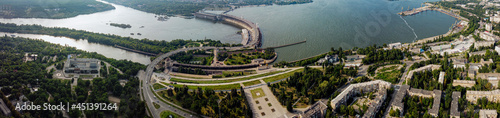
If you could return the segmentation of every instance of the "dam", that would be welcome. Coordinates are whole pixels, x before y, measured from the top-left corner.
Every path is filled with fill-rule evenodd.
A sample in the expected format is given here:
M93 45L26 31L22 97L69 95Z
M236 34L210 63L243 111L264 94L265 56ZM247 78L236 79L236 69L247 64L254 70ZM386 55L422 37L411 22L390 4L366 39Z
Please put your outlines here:
M244 41L242 41L243 46L246 47L257 48L261 46L261 43L262 35L258 26L258 25L252 22L247 20L240 17L235 16L226 14L217 14L202 12L198 12L193 14L196 18L206 19L216 21L220 21L233 25L237 27L242 28L247 30L249 35L249 38L243 38Z

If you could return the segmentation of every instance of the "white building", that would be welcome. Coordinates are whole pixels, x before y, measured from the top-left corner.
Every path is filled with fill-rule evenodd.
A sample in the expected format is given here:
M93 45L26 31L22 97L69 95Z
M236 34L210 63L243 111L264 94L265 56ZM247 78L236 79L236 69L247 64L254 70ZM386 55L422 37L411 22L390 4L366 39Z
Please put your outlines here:
M482 109L480 110L479 111L479 118L497 118L497 112L496 110L492 110Z
M480 38L484 39L488 41L498 41L500 38L497 36L496 36L493 34L487 31L483 32L480 32Z
M490 21L495 23L499 23L500 21L500 16L495 15L495 16L490 17Z
M486 23L485 26L485 30L487 31L491 31L493 27L491 23Z
M401 48L402 44L399 42L395 43L388 44L388 48L391 49L396 49Z
M479 41L474 43L474 48L484 47L488 47L494 45L495 41L491 40L487 40L489 41Z
M445 72L440 72L439 79L438 77L438 82L442 84L444 83L444 80Z
M500 54L500 46L495 46L495 51Z

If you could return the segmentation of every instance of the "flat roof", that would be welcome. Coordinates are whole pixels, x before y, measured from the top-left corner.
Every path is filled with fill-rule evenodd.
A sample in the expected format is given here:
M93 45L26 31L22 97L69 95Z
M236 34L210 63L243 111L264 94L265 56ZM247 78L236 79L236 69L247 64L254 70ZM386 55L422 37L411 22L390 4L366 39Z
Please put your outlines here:
M455 91L452 94L452 99L450 111L450 115L453 116L460 116L460 112L458 110L458 101L461 95L461 92Z

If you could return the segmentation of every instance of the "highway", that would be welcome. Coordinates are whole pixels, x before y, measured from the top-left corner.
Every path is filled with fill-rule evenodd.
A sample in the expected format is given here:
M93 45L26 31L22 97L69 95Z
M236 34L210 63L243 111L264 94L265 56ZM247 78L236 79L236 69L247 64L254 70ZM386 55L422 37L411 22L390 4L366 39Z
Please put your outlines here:
M172 103L167 100L163 100L169 103L178 107L176 108L161 101L162 98L157 98L151 90L153 88L150 88L153 83L150 82L154 69L154 68L159 62L168 57L174 54L184 51L202 49L214 49L217 47L193 47L191 48L186 48L180 49L163 54L158 57L151 62L147 67L145 73L140 75L139 77L142 81L142 88L141 88L144 96L144 100L146 101L147 106L151 112L151 117L156 118L160 118L160 116L161 112L166 110L171 111L179 115L186 117L196 117L195 115L191 116L191 114L197 114L193 112L186 109L183 109L184 111L177 109L180 108L183 108ZM153 102L161 106L159 109L156 109L153 104ZM183 112L187 111L191 113L189 113Z
M184 48L175 50L161 55L154 59L147 67L145 72L138 75L139 79L142 80L142 85L141 89L144 90L140 93L144 95L144 99L151 113L150 115L154 118L160 118L161 111L162 112L166 110L171 111L179 115L186 117L197 117L196 113L177 105L167 100L162 99L164 98L159 98L155 97L155 94L151 91L153 83L150 81L154 70L154 68L159 62L168 57L174 54L185 51L193 50L197 50L201 49L206 50L211 49L215 49L218 47L193 47L189 48ZM226 47L226 49L231 50L235 50L243 48L244 47ZM161 106L159 109L156 109L153 104L153 102ZM163 102L159 99L161 99L164 101L170 103L168 104ZM174 105L176 107L174 107L170 105ZM201 117L205 117L207 116L203 116Z

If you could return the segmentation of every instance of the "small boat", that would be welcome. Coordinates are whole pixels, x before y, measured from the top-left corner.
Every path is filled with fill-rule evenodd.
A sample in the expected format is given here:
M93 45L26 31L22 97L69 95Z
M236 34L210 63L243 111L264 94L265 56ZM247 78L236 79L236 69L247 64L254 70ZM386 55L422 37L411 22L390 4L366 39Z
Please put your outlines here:
M144 26L139 27L142 28L144 28Z
M130 33L130 35L134 35L134 33Z
M137 33L137 35L143 35L141 33Z

